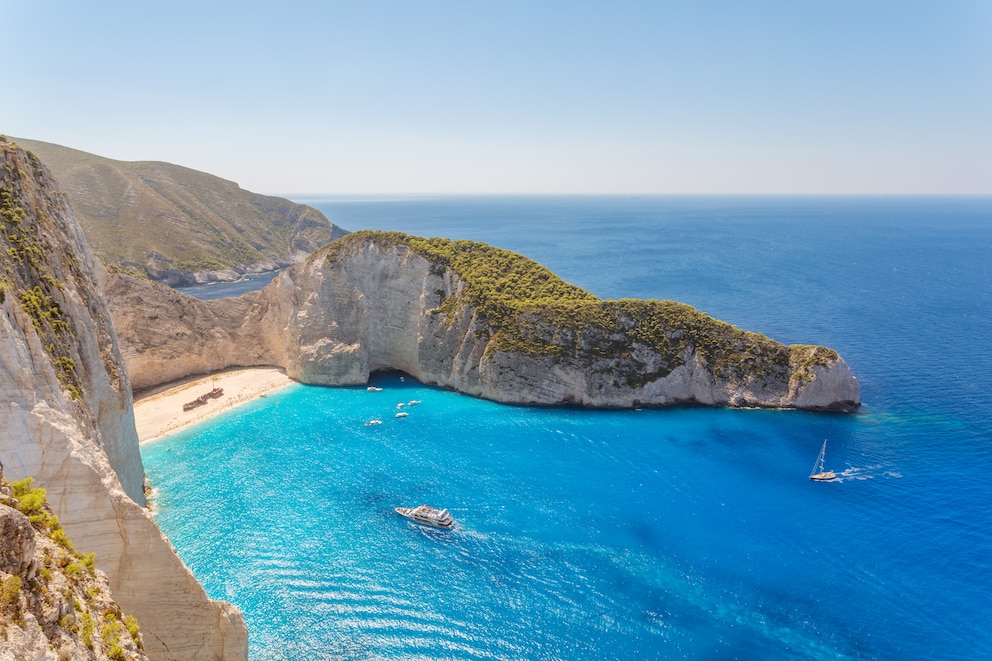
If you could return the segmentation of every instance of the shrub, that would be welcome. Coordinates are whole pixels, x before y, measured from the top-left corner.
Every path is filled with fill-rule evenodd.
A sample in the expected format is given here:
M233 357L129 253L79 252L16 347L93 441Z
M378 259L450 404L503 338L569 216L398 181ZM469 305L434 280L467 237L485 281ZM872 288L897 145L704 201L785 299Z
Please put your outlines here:
M27 477L22 480L17 481L10 484L12 495L17 498L31 491L34 479L33 477Z
M34 515L39 515L43 513L46 500L46 491L42 488L32 488L33 478L28 477L11 485L14 497L18 499L18 510L30 517Z
M120 645L120 640L123 629L123 625L118 621L113 613L107 613L104 618L104 625L101 630L101 638L108 657L116 661L125 659L125 655Z
M51 532L51 539L60 546L70 553L75 553L74 547L71 541L68 537L63 529L59 528Z
M87 648L93 649L93 635L95 628L95 624L92 617L89 612L83 612L81 619L81 632L83 643Z
M123 619L124 624L136 645L141 646L139 626L136 618L130 615L126 615Z
M20 619L20 602L21 580L17 575L12 575L0 581L0 611L16 619Z

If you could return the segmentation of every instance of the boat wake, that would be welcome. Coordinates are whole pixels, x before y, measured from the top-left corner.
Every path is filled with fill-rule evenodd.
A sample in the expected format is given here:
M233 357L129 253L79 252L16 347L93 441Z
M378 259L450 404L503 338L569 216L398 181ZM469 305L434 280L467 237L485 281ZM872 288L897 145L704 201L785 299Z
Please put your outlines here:
M901 473L891 470L887 470L880 464L863 467L849 467L843 471L838 473L835 481L861 481L879 478L890 478L897 479L902 477Z

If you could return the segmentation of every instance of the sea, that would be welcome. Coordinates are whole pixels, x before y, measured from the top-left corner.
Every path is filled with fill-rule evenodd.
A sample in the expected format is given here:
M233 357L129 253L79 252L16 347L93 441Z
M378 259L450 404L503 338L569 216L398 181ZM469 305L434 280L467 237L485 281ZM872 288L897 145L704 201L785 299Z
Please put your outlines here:
M331 388L296 384L181 433L141 446L158 523L212 598L231 601L245 613L252 661L347 659L569 660L684 659L991 659L992 647L992 197L325 196L301 198L347 230L370 228L481 241L523 254L600 297L673 299L783 342L826 345L839 350L860 382L863 405L856 415L683 407L621 411L502 405L423 385L401 372L375 373L367 386ZM447 507L458 524L451 532L418 526L394 513L395 506ZM825 440L827 465L839 478L822 484L807 479Z

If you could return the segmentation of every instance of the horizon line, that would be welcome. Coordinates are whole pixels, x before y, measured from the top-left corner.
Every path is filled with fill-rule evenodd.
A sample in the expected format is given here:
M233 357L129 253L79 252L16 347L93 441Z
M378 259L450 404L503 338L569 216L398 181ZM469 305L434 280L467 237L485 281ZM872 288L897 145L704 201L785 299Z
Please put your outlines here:
M667 192L663 193L627 192L443 192L379 192L355 191L351 192L299 192L291 193L279 192L262 194L288 198L293 197L355 197L359 196L372 197L622 197L631 198L654 197L782 197L879 198L992 198L992 192L870 192L739 192Z

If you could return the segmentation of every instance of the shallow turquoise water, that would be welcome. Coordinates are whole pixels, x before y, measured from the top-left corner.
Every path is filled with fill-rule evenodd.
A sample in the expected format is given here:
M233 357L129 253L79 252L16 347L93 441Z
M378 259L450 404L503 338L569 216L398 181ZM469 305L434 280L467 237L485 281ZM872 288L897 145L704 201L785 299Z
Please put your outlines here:
M826 343L840 350L861 380L864 410L856 416L685 408L620 412L506 407L399 380L395 373L374 376L382 392L295 386L205 425L142 447L162 527L212 596L237 603L248 619L252 659L400 658L501 659L844 658L991 658L992 497L985 477L992 468L990 347L992 332L992 200L785 200L556 198L457 199L328 204L323 210L344 227L370 226L478 238L526 252L601 296L678 297L735 324L790 342ZM394 514L393 506L425 504L450 508L460 525L452 533L421 528ZM827 466L844 474L837 483L815 484L806 479L823 439L829 439ZM394 418L397 403L416 399L406 418Z

